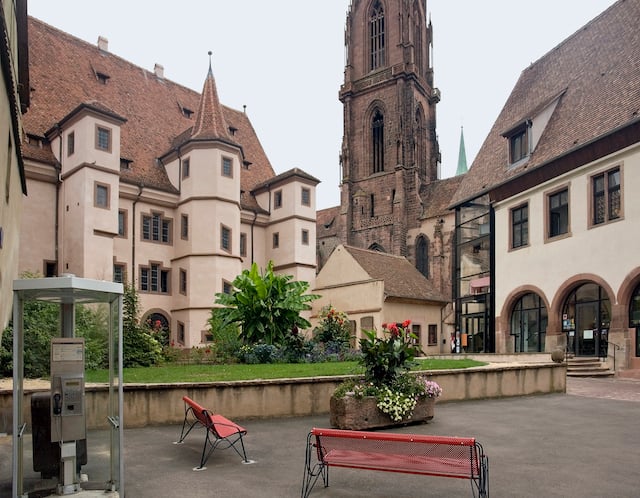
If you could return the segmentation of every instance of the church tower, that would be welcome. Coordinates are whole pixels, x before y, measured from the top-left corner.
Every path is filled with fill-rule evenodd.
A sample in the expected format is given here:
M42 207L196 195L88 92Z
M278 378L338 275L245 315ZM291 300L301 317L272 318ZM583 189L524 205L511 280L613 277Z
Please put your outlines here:
M439 100L439 91L433 87L433 69L431 63L432 29L426 17L426 0L352 0L347 16L345 32L346 58L344 83L338 96L343 104L344 128L341 156L341 172L342 176L339 238L350 245L404 256L408 256L407 239L408 230L419 226L424 207L419 196L422 187L438 179L439 152L436 134L436 105Z

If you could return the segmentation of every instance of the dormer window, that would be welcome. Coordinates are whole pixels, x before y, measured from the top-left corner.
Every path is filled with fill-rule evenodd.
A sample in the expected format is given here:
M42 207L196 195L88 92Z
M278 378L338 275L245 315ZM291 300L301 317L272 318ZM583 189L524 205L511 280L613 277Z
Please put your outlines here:
M131 166L132 160L123 158L120 158L120 169L123 170L130 170L131 168Z
M95 73L97 79L99 83L106 85L107 82L110 77L110 76L104 73L97 71Z
M530 155L530 137L531 123L528 121L508 132L503 135L509 140L509 164L514 164L526 158Z
M237 132L237 128L236 128L232 126L229 127L229 131L231 135L231 136L235 136L236 132Z
M186 107L183 107L181 108L183 116L189 119L191 118L194 112L194 111Z

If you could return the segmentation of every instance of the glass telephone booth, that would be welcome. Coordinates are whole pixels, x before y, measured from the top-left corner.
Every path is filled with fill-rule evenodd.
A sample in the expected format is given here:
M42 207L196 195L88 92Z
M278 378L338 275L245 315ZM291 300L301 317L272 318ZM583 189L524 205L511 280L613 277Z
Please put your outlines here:
M76 497L94 496L117 497L124 496L123 432L122 331L123 284L86 279L69 275L60 277L15 280L13 286L13 404L12 497L24 498L69 495ZM24 378L25 335L34 331L25 330L24 305L32 301L40 301L59 306L59 337L52 337L50 343L50 391L25 391ZM108 384L87 389L85 381L85 338L75 336L76 305L91 307L101 318L94 332L106 349L102 352L108 363Z

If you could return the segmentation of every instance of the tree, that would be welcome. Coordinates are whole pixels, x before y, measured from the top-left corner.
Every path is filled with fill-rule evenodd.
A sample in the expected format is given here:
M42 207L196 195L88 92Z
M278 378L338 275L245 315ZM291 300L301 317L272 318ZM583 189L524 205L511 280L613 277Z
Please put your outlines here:
M140 313L138 295L133 285L125 285L123 299L123 367L150 366L159 363L162 359L162 347L158 341L151 335L151 329L145 325L140 324L139 317Z
M312 309L308 303L321 296L305 293L309 287L308 282L293 281L291 275L276 275L273 271L273 262L270 260L263 274L259 272L257 265L254 261L250 270L245 270L233 280L234 291L230 294L217 293L215 303L224 307L215 310L224 325L235 323L241 326L241 339L248 344L262 343L278 345L286 344L289 334L297 335L297 330L309 328L311 324L301 316L299 312Z

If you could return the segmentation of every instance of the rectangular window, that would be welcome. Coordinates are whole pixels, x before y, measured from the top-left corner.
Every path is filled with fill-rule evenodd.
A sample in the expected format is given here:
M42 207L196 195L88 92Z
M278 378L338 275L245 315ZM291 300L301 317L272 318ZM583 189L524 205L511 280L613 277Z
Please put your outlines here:
M228 177L233 178L232 159L223 156L222 161L222 176Z
M569 230L569 193L568 189L564 189L555 193L548 195L548 237L550 238L565 234L567 234Z
M184 323L183 323L179 321L177 323L177 342L183 345L185 344L185 328Z
M142 291L154 293L162 293L166 294L169 293L170 274L168 269L164 269L158 264L151 264L148 266L140 267L140 290Z
M190 160L191 159L187 158L182 160L182 178L184 179L189 177L190 175Z
M310 188L302 187L301 192L301 202L303 206L310 206L311 204L310 198L311 194Z
M126 215L126 211L122 210L118 210L118 236L122 237L126 237L127 236Z
M172 240L171 232L172 228L172 219L164 218L161 213L153 213L150 215L142 215L142 239L145 240L159 242L166 244L170 244Z
M510 163L512 164L517 162L523 159L529 155L528 142L528 128L525 128L511 136L509 139L510 149Z
M512 241L511 248L517 248L528 245L528 204L524 205L511 210L511 237Z
M411 327L411 332L416 337L412 339L413 343L417 345L421 345L422 344L421 331L421 326L418 324L412 324Z
M57 263L54 261L45 261L44 264L44 276L47 277L56 277L57 275Z
M186 295L187 293L187 271L183 269L180 269L180 274L179 291L181 294Z
M433 324L429 324L428 327L428 345L431 346L437 345L437 325Z
M68 134L67 139L67 156L70 156L74 154L75 150L75 134L76 133L72 132Z
M606 172L596 175L591 178L592 192L592 224L597 225L621 218L622 213L621 190L621 172L619 166Z
M103 208L108 209L109 205L110 196L109 194L110 190L109 185L95 183L94 204L95 207Z
M303 245L309 245L309 231L305 229L302 229L301 234L301 240Z
M279 233L277 232L273 234L272 241L272 246L274 249L279 247Z
M282 207L282 201L283 203L282 194L282 190L277 190L279 191L274 192L274 209L277 209Z
M114 264L113 269L113 281L117 283L125 283L125 265L121 264Z
M97 126L96 129L96 142L95 146L97 149L109 152L111 151L111 130L105 127Z
M223 281L223 293L226 294L232 294L233 288L232 284L226 281Z
M247 253L247 234L245 233L241 233L240 236L240 256L245 257L246 257Z
M188 240L189 230L189 218L187 214L182 214L181 217L181 238L185 240Z
M223 225L221 226L220 235L221 240L220 245L221 249L225 251L230 252L232 243L231 238L231 229Z

